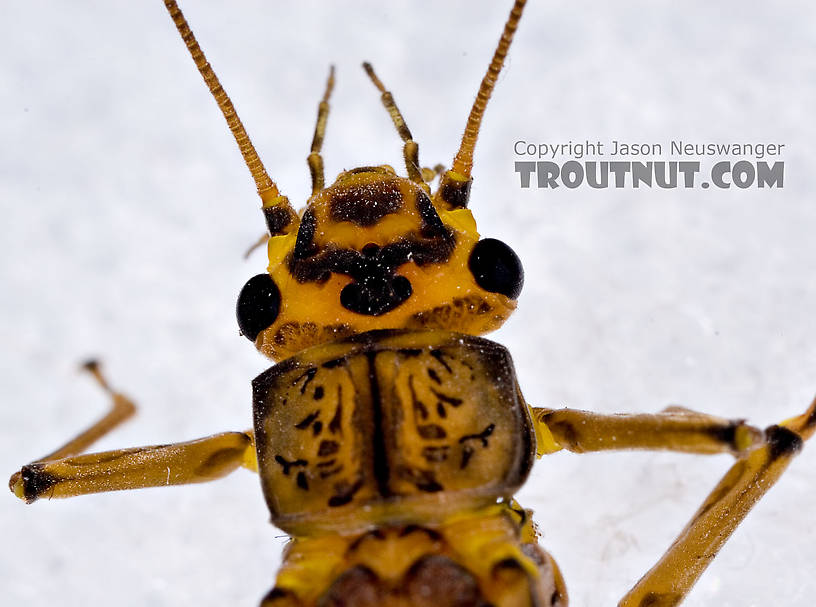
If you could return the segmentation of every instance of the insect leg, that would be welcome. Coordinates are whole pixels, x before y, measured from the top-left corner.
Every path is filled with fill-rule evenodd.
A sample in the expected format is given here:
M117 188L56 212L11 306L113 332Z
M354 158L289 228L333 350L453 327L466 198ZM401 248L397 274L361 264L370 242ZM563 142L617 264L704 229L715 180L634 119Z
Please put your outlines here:
M555 561L526 538L520 537L515 515L505 510L506 505L498 505L482 513L464 514L447 521L441 529L442 534L451 545L457 556L480 581L485 598L495 605L544 605L563 606L568 603L566 589Z
M79 455L57 459L40 460L25 466L10 479L10 488L16 496L30 503L42 497L61 498L101 492L148 487L206 482L225 476L240 466L256 469L253 433L248 431L223 433L192 441L167 445L142 447Z
M678 407L670 407L657 414L622 414L610 415L570 409L555 410L531 407L532 418L536 430L538 455L542 456L563 449L578 453L605 450L635 449L666 450L700 454L730 453L740 455L762 440L762 432L740 420L730 420Z
M82 453L98 440L134 415L136 411L136 406L132 401L122 394L112 389L101 371L100 364L94 360L90 360L82 365L82 369L89 372L97 382L111 397L111 405L109 411L92 425L57 449L34 462L58 459ZM20 472L16 472L10 479L10 488L20 482Z
M261 603L261 607L287 607L305 605L314 605L323 591L330 586L332 581L347 565L345 557L348 548L355 536L328 535L304 538L297 538L287 545L284 554L284 560L279 570L275 586L267 595Z
M669 549L654 566L619 603L619 607L631 607L649 605L678 605L750 510L781 476L794 456L800 451L804 442L816 431L816 399L805 413L766 429L764 441L739 458L709 495Z
M112 398L111 409L90 427L51 453L25 466L10 477L9 487L16 496L30 503L41 497L69 497L89 493L163 485L202 482L224 476L239 466L257 470L253 432L237 433L225 433L185 443L152 447L145 447L80 455L96 441L132 416L136 410L134 403L121 393L113 389L103 374L97 361L89 361L82 366Z
M387 90L375 73L370 63L364 62L363 67L372 82L381 93L381 99L384 106L390 114L392 121L404 143L403 153L409 178L416 183L425 184L420 167L418 153L418 144L414 141L411 133L393 98L391 92Z

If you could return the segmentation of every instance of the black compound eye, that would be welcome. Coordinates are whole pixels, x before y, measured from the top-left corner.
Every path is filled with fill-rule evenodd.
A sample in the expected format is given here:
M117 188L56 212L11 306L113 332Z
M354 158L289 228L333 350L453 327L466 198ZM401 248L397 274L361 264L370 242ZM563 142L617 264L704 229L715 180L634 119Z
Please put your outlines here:
M269 274L264 273L255 276L248 281L242 289L239 295L236 307L237 320L241 333L250 340L254 342L260 332L272 325L276 319L280 310L281 297L279 289Z
M479 241L475 246L469 258L469 268L479 286L488 291L502 294L512 299L516 299L522 290L524 275L522 264L515 252L506 244L500 240L487 238Z

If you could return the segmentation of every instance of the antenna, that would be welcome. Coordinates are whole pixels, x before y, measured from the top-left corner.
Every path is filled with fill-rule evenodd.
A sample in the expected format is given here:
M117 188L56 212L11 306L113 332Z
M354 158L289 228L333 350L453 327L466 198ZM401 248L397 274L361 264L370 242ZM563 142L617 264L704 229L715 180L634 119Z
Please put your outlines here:
M316 194L325 187L324 166L321 151L326 129L327 122L329 111L329 100L334 86L335 80L334 76L335 72L334 66L331 64L324 94L318 106L318 114L310 152L307 159L310 170L312 185L312 195Z
M479 134L481 123L486 107L494 88L524 9L527 0L516 0L511 11L491 61L481 83L475 100L470 112L459 149L454 158L451 170L447 171L442 178L437 194L441 202L452 208L467 206L470 186L474 149Z
M229 97L205 56L183 14L175 0L165 0L165 5L188 50L224 117L238 145L245 162L256 184L258 193L263 202L263 209L271 235L284 234L288 225L297 221L297 216L286 197L281 195L276 185L268 175Z
M362 66L374 85L381 92L381 101L388 112L397 131L404 143L403 154L409 178L414 182L425 185L419 164L418 153L418 144L414 141L411 133L405 121L394 100L391 92L387 90L374 71L373 66L368 62L364 62Z

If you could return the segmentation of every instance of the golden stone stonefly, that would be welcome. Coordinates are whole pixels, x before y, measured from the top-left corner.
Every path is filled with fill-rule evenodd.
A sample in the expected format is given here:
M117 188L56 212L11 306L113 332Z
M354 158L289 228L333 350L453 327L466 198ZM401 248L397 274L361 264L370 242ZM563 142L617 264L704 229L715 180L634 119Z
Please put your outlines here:
M261 602L265 606L566 606L567 592L555 560L540 548L529 514L512 499L532 468L533 458L565 449L579 453L612 449L653 449L702 454L731 453L737 460L662 558L619 603L626 606L678 605L742 519L779 477L816 428L816 401L803 414L761 431L745 423L674 407L655 414L603 415L568 409L554 410L529 406L522 397L507 349L479 336L499 327L513 311L524 281L521 263L510 247L498 240L479 237L468 204L474 150L484 112L526 3L516 0L482 84L450 170L421 168L418 148L391 95L368 63L363 65L402 139L406 178L384 164L345 171L326 186L321 151L335 75L330 71L308 159L313 191L303 211L298 214L266 172L234 110L174 0L165 0L168 11L225 117L257 186L268 231L268 269L247 282L236 304L242 334L277 364L253 380L254 429L217 435L185 443L85 454L89 445L132 415L134 404L110 386L95 362L85 366L112 398L112 410L95 425L54 452L27 465L11 477L11 491L26 502L106 491L209 481L243 467L258 471L273 522L292 536L274 587Z

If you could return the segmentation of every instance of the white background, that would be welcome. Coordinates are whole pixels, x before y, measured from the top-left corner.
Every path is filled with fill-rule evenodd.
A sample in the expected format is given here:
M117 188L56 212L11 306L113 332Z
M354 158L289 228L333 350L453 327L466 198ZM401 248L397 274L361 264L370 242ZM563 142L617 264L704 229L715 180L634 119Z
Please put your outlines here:
M816 279L814 150L816 73L812 2L602 2L531 1L486 117L477 151L471 205L483 234L510 242L526 265L526 284L516 315L493 338L511 348L525 397L535 405L611 411L656 411L671 403L767 425L803 410L816 392ZM75 367L88 354L102 357L112 380L142 405L138 418L99 444L99 449L182 440L250 425L250 379L269 365L236 330L233 307L242 283L266 267L262 251L245 262L240 255L264 230L253 185L221 117L159 2L31 2L0 5L0 201L2 205L0 470L6 474L55 447L106 409L104 397ZM205 3L191 0L182 4L196 34L231 95L272 176L293 201L304 202L310 185L305 160L329 62L339 71L324 150L328 179L346 167L387 162L399 167L401 144L359 64L371 59L403 111L426 164L449 163L511 2ZM284 539L271 525L255 476L241 471L215 484L94 496L28 506L0 494L0 578L5 605L254 605L271 586ZM545 544L563 568L574 606L610 606L651 566L729 465L729 458L639 453L588 455L561 453L539 462L519 500L536 511ZM585 140L784 142L787 181L783 190L521 190L513 166L514 140L560 142ZM809 606L815 593L816 448L810 446L748 518L688 598L688 605Z

